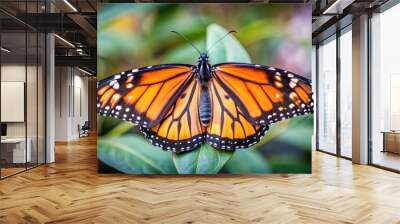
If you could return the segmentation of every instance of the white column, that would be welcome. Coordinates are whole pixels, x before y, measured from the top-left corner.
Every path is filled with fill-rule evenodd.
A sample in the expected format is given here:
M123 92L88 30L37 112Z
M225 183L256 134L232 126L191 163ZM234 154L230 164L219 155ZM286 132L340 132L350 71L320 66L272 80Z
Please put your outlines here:
M55 161L55 147L54 143L55 123L55 52L54 34L47 34L46 39L47 50L46 55L47 64L46 71L46 117L46 141L47 145L46 152L46 163L51 163Z
M55 146L54 142L55 124L55 63L55 45L54 34L50 33L46 35L46 163L50 163L55 162ZM47 12L54 12L54 6L50 1L46 1Z
M352 70L353 75L352 84L352 92L353 96L352 105L352 159L354 163L363 164L368 164L368 38L368 15L362 15L354 19L353 18L352 30L353 34L352 35Z

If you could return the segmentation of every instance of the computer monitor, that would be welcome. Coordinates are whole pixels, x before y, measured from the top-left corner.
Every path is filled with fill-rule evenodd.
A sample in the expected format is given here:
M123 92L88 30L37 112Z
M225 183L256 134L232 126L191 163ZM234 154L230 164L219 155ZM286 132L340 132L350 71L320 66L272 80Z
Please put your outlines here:
M1 136L3 137L7 136L7 124L5 123L1 123Z

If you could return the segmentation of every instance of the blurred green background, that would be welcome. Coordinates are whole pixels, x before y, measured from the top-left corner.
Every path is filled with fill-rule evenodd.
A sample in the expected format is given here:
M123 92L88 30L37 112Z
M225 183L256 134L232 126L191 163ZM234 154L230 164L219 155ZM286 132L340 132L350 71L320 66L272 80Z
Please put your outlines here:
M310 79L311 41L311 5L229 4L174 4L134 3L132 4L103 4L98 13L98 80L103 79L115 73L134 68L166 63L185 63L194 64L199 56L197 52L180 37L168 31L174 30L184 34L201 50L205 49L228 30L235 30L239 33L227 38L210 53L211 63L230 62L248 62L273 66L288 70ZM216 150L206 144L192 152L176 155L163 151L147 142L132 124L108 117L98 117L98 155L100 172L120 172L136 174L204 174L227 173L243 174L248 173L311 173L311 137L313 129L313 119L311 114L279 122L271 126L266 136L256 145L249 149L239 150L234 153Z
M174 30L184 34L201 49L205 49L206 39L206 28L211 24L216 23L228 30L235 30L239 33L234 35L249 53L253 63L280 67L311 79L311 5L301 4L220 4L155 4L151 3L137 4L103 4L98 13L98 76L100 80L112 74L134 67L143 67L149 65L168 63L195 63L198 57L198 53L180 37L168 31ZM215 63L211 54L211 63Z

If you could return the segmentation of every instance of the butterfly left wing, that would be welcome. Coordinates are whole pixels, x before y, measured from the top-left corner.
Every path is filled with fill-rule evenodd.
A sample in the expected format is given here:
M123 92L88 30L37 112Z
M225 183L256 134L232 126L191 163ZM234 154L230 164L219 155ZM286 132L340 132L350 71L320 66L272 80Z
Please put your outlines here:
M233 150L241 148L246 148L257 143L266 132L268 130L268 126L262 125L253 125L246 117L238 103L227 90L223 88L223 84L218 79L212 79L209 84L209 89L211 97L211 101L212 109L211 107L212 118L210 124L207 128L207 133L206 137L209 144L216 148L226 150Z
M168 111L187 85L193 76L193 66L182 64L164 64L162 65L150 66L123 72L112 76L106 79L102 80L98 83L97 100L98 114L105 116L110 116L124 120L146 127L152 127L158 124Z
M254 125L266 125L295 116L313 112L313 107L312 94L310 81L305 78L284 70L271 67L251 64L239 63L224 63L213 66L213 77L219 82L221 86L234 100L242 111L243 115Z
M194 149L205 141L205 136L204 138L205 128L201 125L199 115L199 106L201 87L200 83L197 79L192 78L189 84L182 93L160 123L152 128L146 128L142 127L141 130L149 141L153 144L169 151L177 152L189 151Z

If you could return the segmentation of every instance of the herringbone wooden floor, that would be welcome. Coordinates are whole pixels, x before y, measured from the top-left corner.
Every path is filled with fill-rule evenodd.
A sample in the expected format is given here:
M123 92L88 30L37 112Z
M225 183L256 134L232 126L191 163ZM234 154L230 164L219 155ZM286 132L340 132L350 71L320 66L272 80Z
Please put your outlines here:
M96 174L96 143L93 137L77 142L57 145L57 163L40 167L7 179L0 181L0 223L175 223L371 223L375 224L400 223L400 175L368 166L353 165L348 161L318 152L313 153L313 175L220 176L216 177L195 176L187 177L153 177L107 174Z

